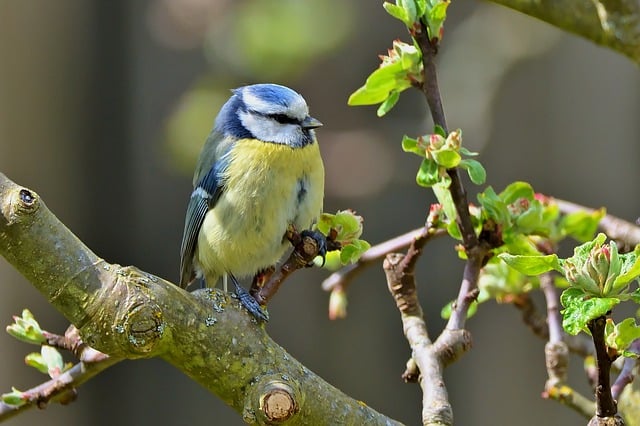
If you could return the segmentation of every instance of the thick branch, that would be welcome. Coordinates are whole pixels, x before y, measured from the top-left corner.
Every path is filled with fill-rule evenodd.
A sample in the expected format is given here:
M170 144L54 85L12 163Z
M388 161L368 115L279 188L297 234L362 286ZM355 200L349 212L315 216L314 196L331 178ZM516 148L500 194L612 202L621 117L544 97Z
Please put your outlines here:
M218 396L242 415L246 421L258 424L288 421L297 424L321 424L328 419L341 424L398 424L336 389L311 372L278 346L243 308L227 294L209 289L190 294L171 283L131 267L110 264L99 258L78 240L46 207L37 194L12 182L0 173L0 253L17 269L79 330L84 342L115 359L161 357Z
M490 0L496 3L506 6L539 19L557 27L588 39L598 44L612 49L625 55L635 62L640 64L640 3L636 0L596 0L586 1L564 0Z

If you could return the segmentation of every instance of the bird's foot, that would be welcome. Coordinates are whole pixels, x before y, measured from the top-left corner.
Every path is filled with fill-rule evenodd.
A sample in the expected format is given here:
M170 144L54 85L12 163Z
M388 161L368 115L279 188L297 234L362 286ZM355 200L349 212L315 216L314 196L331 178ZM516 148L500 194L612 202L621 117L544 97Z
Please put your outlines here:
M262 309L261 305L257 302L255 298L248 293L239 283L233 275L229 275L235 287L235 292L241 304L247 309L258 322L268 322L269 318L268 313Z
M324 266L326 258L327 248L327 239L325 235L320 232L316 230L303 230L300 234L302 238L309 237L313 239L316 242L318 253L316 254L322 258L322 266ZM312 262L309 263L312 264Z

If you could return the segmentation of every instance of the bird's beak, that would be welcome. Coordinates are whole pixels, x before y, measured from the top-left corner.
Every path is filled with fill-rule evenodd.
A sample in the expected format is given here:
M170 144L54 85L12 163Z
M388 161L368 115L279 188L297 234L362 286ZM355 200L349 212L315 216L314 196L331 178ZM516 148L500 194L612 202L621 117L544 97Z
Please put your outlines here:
M323 124L318 120L312 117L308 116L301 123L303 129L312 129L317 128L323 126Z

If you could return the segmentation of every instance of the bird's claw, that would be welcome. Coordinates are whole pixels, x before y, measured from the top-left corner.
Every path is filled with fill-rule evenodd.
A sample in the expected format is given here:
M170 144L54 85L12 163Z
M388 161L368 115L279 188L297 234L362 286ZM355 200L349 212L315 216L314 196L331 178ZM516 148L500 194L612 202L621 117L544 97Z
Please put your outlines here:
M327 239L325 235L320 232L316 230L303 230L301 233L301 237L309 237L315 240L317 244L318 250L318 254L316 254L322 258L322 263L321 267L323 267L325 263L326 259L327 249Z
M238 282L236 278L231 274L230 277L235 287L235 292L242 306L246 308L258 322L268 322L269 318L268 313L262 309L261 305L257 302L255 298L248 293Z

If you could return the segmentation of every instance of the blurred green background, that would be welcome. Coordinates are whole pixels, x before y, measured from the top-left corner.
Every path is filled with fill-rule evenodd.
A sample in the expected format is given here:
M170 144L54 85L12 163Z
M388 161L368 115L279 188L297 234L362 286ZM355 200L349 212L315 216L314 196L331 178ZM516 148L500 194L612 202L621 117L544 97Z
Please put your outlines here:
M325 210L352 208L365 217L365 238L374 244L423 224L433 196L413 183L419 159L401 152L402 134L421 135L431 128L420 93L404 93L398 106L384 119L375 118L375 108L348 108L345 100L378 64L377 54L385 53L394 38L408 40L401 23L384 14L380 1L360 0L235 0L59 0L55 2L26 0L0 2L0 170L12 179L37 191L56 215L101 257L125 265L131 264L168 279L178 279L179 247L193 164L218 109L233 87L254 82L281 82L301 92L324 125L318 132L327 172ZM485 2L467 1L451 5L439 62L441 87L450 128L463 128L465 145L481 153L490 184L499 190L513 180L529 180L536 190L591 206L607 206L611 213L633 221L640 213L636 182L640 181L640 77L637 67L621 56L512 11ZM303 270L282 288L270 307L269 333L295 357L340 389L408 425L420 424L421 389L404 383L400 379L409 351L395 306L388 293L381 268L371 268L351 286L348 319L331 323L327 318L328 295L319 288L326 271ZM469 321L475 348L445 372L456 425L546 425L584 424L584 420L558 404L540 399L545 377L543 344L524 327L515 308L488 303ZM80 388L78 401L68 407L52 406L45 412L33 410L8 422L12 425L176 425L243 424L239 416L167 364L152 360L121 363ZM439 318L440 308L455 296L463 268L449 239L430 244L418 268L419 289L431 334L435 337L445 322ZM0 323L9 324L11 316L28 306L47 330L63 332L67 324L13 268L0 258ZM33 349L0 332L0 392L32 387L44 377L23 365L23 356ZM580 390L587 390L576 358L570 379Z

